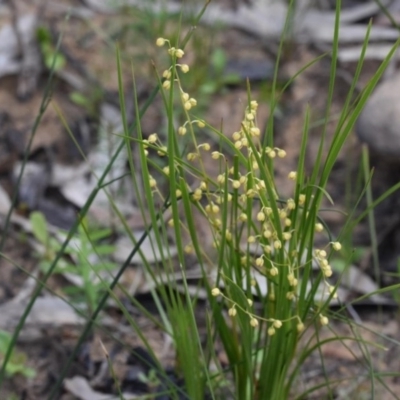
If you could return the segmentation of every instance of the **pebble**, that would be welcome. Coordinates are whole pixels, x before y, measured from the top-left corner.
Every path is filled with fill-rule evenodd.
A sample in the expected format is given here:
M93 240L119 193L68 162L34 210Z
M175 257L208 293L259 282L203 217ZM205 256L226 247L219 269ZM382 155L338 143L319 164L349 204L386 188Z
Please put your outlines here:
M393 78L389 78L378 85L369 99L356 124L356 133L360 140L368 145L371 151L377 155L398 158L400 162L400 73L397 73Z

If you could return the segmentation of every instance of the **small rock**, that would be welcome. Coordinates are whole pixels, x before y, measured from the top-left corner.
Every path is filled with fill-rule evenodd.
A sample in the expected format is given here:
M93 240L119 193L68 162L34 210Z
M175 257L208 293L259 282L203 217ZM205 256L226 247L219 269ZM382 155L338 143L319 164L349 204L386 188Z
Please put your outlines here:
M356 126L356 131L357 135L361 141L367 143L372 152L381 156L394 157L400 159L400 74L396 74L393 78L386 80L378 85L374 93L372 94L358 120Z

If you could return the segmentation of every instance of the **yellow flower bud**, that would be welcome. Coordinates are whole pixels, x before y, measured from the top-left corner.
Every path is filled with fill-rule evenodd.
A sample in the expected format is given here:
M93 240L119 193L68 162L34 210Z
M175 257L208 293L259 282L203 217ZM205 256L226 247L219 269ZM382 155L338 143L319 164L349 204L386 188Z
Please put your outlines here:
M257 215L257 220L260 221L264 221L266 217L265 216L264 212L260 211Z
M324 228L322 224L320 223L316 223L315 226L315 231L318 232L322 232Z
M184 126L182 126L178 128L178 134L182 136L186 134L187 130Z
M241 185L239 180L233 180L232 183L233 188L238 189L240 186Z
M257 319L253 317L251 317L250 321L250 325L255 328L256 327L260 324L259 323Z
M278 329L282 327L282 322L279 320L274 320L273 325L276 329Z
M155 179L151 177L150 176L149 183L150 187L152 188L156 187L157 183Z
M279 272L277 268L275 266L271 268L270 271L270 275L274 277L278 275Z
M282 235L284 240L287 241L291 239L292 235L290 232L284 232Z
M284 158L286 155L286 151L281 149L279 149L277 155L278 153L278 157L280 158Z
M170 79L171 75L171 71L169 70L165 70L162 75L164 78L169 79Z
M259 267L260 267L264 265L264 260L262 256L257 258L256 257L255 264Z
M180 49L176 49L174 53L177 59L178 58L182 58L184 54L184 51Z
M247 214L243 213L241 213L238 218L239 220L239 221L243 222L247 221L248 217L247 218Z
M329 320L326 316L320 315L320 321L321 325L325 326L329 324Z
M152 133L154 134L149 135L148 140L149 143L153 144L157 141L158 137L156 133Z
M297 176L297 172L295 171L291 171L290 173L289 171L288 178L291 180L296 180Z
M240 140L242 136L240 132L234 132L232 136L232 138L235 142Z
M342 245L338 242L332 242L332 246L335 251L340 251L342 247Z
M254 116L253 113L250 113L246 114L246 118L249 122L250 121L254 120Z
M237 313L237 311L235 307L234 306L232 307L228 310L228 315L232 317L235 317Z
M260 136L260 129L257 127L252 127L250 130L250 132L251 136L256 137Z
M164 45L166 41L164 38L159 37L156 41L156 45L159 47L165 46Z
M180 67L182 72L185 73L187 73L189 70L189 66L186 64L182 64Z
M269 336L273 336L275 333L275 328L272 326L268 328L268 332L267 330Z

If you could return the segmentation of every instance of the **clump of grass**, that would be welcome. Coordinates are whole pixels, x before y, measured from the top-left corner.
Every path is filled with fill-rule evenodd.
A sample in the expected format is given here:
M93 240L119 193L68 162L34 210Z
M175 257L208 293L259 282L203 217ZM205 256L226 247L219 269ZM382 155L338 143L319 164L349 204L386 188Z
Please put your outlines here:
M195 310L196 299L185 292L185 299L178 295L176 283L168 280L168 287L160 292L165 304L165 315L170 322L167 331L174 340L177 354L177 368L184 379L189 398L202 399L206 393L218 399L216 387L230 383L233 399L285 399L292 394L297 375L310 349L299 349L298 345L306 329L318 330L329 324L329 301L336 296L336 286L329 281L332 274L330 261L334 253L341 250L341 242L332 236L318 212L325 196L331 200L325 188L335 161L362 107L384 69L386 60L357 102L351 105L352 86L325 160L323 154L326 125L321 136L321 146L313 169L309 174L304 167L308 137L309 113L306 114L297 170L290 172L287 178L294 183L291 198L281 198L274 171L274 163L285 162L286 150L274 146L271 123L263 135L257 116L258 102L252 98L250 87L243 119L235 132L225 132L212 126L194 114L197 102L182 86L181 74L189 73L189 66L181 62L185 51L166 39L160 37L156 43L158 47L166 48L172 63L159 77L168 125L168 139L164 144L156 133L144 138L138 123L138 138L134 140L140 149L143 186L147 204L152 215L150 224L159 236L154 245L165 243L160 238L172 231L178 250L178 261L184 286L187 290L188 254L193 254L201 267L207 292L209 346L202 346ZM149 171L159 165L153 158L160 156L166 158L166 166L159 171L168 183L166 194ZM159 204L169 204L172 216L167 222L156 218ZM205 220L212 243L209 247L199 233L199 219ZM164 247L163 271L173 271L173 262ZM227 367L219 363L215 347L220 344L228 360ZM335 71L335 58L332 65L327 117L332 96ZM204 129L219 139L217 143L204 142ZM325 238L325 245L318 248L314 245L316 233ZM185 122L177 127L174 113L184 114ZM213 177L204 165L212 162L218 172ZM362 63L362 57L354 81L358 79ZM338 44L336 31L334 54ZM295 359L301 359L300 365L295 365ZM217 372L210 373L212 364ZM321 286L325 296L320 298Z
M148 174L148 164L156 165L149 158L149 149L155 150L158 154L168 158L168 166L162 170L169 182L172 216L167 225L173 229L180 255L179 260L184 276L186 267L185 254L194 253L206 276L209 302L210 329L221 341L229 361L229 375L235 385L235 398L287 398L290 387L285 383L301 334L312 324L327 325L329 321L326 315L328 300L318 305L313 298L323 281L329 299L335 295L335 288L328 280L332 273L329 261L331 251L341 250L339 241L328 240L324 249L314 249L314 233L325 229L317 214L325 190L315 182L308 182L302 163L296 171L292 171L287 178L293 181L293 198L281 199L274 175L274 162L284 162L285 150L264 143L257 120L258 103L250 95L241 126L228 136L190 114L198 103L181 86L180 73L188 73L189 67L179 62L185 51L174 47L165 39L159 38L156 45L167 46L173 64L162 73L163 96L169 119L172 123L171 107L175 96L179 99L187 121L177 128L170 123L167 144L162 144L155 133L141 140L143 177L148 199L160 198L165 201L155 179ZM207 221L216 255L215 260L209 257L210 249L203 246L196 227L193 208ZM201 141L201 129L207 126L220 140L220 149L212 151L210 143ZM180 354L182 331L179 324L174 326L172 334L175 339L180 364L187 365L188 353ZM214 177L208 175L204 166L203 154L209 151L219 174ZM316 279L312 279L312 263L318 263L320 272ZM179 151L179 143L187 137L187 155ZM305 160L306 131L304 137L301 162ZM210 267L216 271L215 279L208 278ZM194 357L199 360L201 351L193 349ZM203 398L197 392L190 393L190 398ZM193 376L186 376L186 382L195 380ZM183 216L177 206L180 202L183 208ZM190 242L184 243L181 237L187 237Z
M164 144L156 133L143 137L139 124L136 142L140 149L143 186L147 205L152 216L151 224L156 233L156 246L166 242L160 238L172 231L178 250L178 261L185 289L188 254L193 254L201 267L207 291L209 336L207 349L201 345L195 310L196 298L191 298L187 292L184 300L176 292L176 283L168 280L168 287L160 292L166 304L165 314L170 322L167 331L174 340L177 353L177 368L184 377L188 398L203 399L206 392L217 398L215 387L231 382L232 397L240 399L284 399L290 396L299 369L292 365L298 355L298 345L306 329L318 329L329 324L329 301L336 296L336 287L329 280L332 274L330 262L333 253L341 250L341 243L333 237L318 214L324 197L330 198L325 188L334 163L367 97L383 70L383 65L352 111L346 103L325 161L322 154L325 126L316 163L310 175L304 167L308 137L309 112L305 117L302 142L297 170L290 172L287 178L294 183L291 198L282 198L275 178L274 163L285 162L286 151L273 145L271 125L263 135L257 116L258 102L252 98L250 88L242 122L235 132L226 132L211 126L193 114L198 101L186 92L181 82L181 74L189 73L189 66L181 62L185 50L171 44L168 39L158 38L156 45L167 49L172 63L159 77L168 125L168 140ZM163 222L156 218L159 204L168 204L173 217ZM205 220L212 245L208 246L198 231L199 218ZM162 271L173 271L173 261L168 256L168 249L163 248ZM218 342L229 360L228 367L220 364L214 348ZM167 193L149 171L156 167L168 183ZM218 138L218 143L203 142L205 128ZM316 232L325 237L325 246L318 248L314 247ZM177 127L174 113L184 114L185 122ZM212 162L218 172L213 177L204 164ZM162 169L153 157L166 158L166 166ZM210 375L211 364L216 364L216 373ZM316 296L322 288L326 295L321 298ZM302 349L300 354L307 354L307 349ZM331 73L335 76L334 62ZM355 82L360 71L361 59ZM330 95L334 92L331 84Z

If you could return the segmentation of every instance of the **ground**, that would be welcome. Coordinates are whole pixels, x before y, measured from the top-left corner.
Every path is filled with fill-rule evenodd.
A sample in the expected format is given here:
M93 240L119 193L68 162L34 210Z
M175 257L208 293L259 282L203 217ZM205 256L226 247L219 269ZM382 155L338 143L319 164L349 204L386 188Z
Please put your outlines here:
M124 87L128 104L132 102L132 61L140 103L144 102L156 83L153 61L160 72L163 60L154 44L164 22L167 30L172 30L174 23L159 20L147 13L131 10L113 15L94 12L90 17L64 16L68 7L82 7L82 1L60 0L53 6L44 6L44 2L18 3L18 13L35 12L40 25L50 31L54 47L58 34L63 33L61 49L66 65L53 81L51 103L44 115L31 145L29 160L53 169L56 164L65 168L78 166L82 158L69 137L63 119L77 137L86 154L95 145L98 124L99 100L106 99L111 104L118 105L118 81L114 42L119 41L123 63ZM211 82L220 79L220 84L207 94L200 108L210 125L221 126L228 135L240 126L247 98L245 79L228 85L209 67L211 50L219 47L244 77L249 67L262 74L250 81L254 97L260 101L259 119L274 118L276 146L286 149L288 159L277 167L276 176L282 197L289 196L291 188L285 183L287 174L296 168L306 108L311 108L311 126L307 157L307 168L312 169L321 137L321 127L318 123L325 115L329 79L330 57L325 57L295 79L272 117L268 104L273 60L262 41L239 30L213 28L213 38L204 35L209 29L200 25L187 49L187 61L194 71L199 63L199 72L187 81L190 91L202 90L201 81ZM365 368L369 357L374 360L374 367L382 373L399 370L399 317L396 305L389 300L382 306L372 302L348 308L343 312L364 327L352 330L345 324L335 321L330 330L320 331L320 337L327 338L336 334L349 337L359 334L367 341L380 343L366 349L350 339L342 344L331 342L321 348L326 362L321 367L318 353L309 358L300 377L304 387L324 381L325 373L333 379L351 378L338 384L333 390L337 399L369 399L371 382ZM83 376L94 390L103 393L115 393L114 380L109 374L106 353L112 361L114 370L123 391L142 389L143 395L160 388L140 378L149 372L140 359L150 357L120 311L110 305L107 315L102 317L101 327L84 342L68 373L69 380L63 393L56 397L64 400L97 398L83 395L84 390L72 377ZM28 332L17 346L18 352L26 354L27 365L36 370L36 378L28 379L18 375L8 379L1 393L0 399L16 398L34 400L46 398L70 355L83 326L77 324L50 325L40 328L35 337ZM0 77L0 184L9 195L13 196L16 163L22 160L41 104L49 72L43 68L31 93L23 98L17 96L18 76L10 74ZM23 224L14 219L8 230L0 266L0 303L4 305L27 287L27 273L37 274L40 259ZM358 193L354 188L362 187L359 180L362 146L354 133L347 142L336 164L327 189L339 213L326 213L325 219L333 233L339 233L350 203ZM78 207L65 199L45 172L23 181L27 197L18 196L17 215L23 219L33 210L41 210L56 227L69 228L73 222ZM397 283L396 279L386 273L396 271L399 224L399 195L395 194L376 210L382 285ZM168 374L179 383L179 378L173 375L174 350L171 344L162 332L125 299L125 305L143 331ZM285 50L279 77L282 83L321 53L310 45L292 45ZM327 145L336 127L335 115L342 109L349 86L348 76L353 76L356 67L354 63L338 65L338 75L327 133ZM363 222L354 231L352 242L355 249L363 249L355 262L367 274L373 276L368 223ZM376 167L372 181L372 193L375 198L395 183L393 167L378 159L371 157L371 164ZM139 267L131 267L122 278L127 286L138 285L137 300L155 315L155 308L145 288L140 286L144 279ZM143 119L143 131L146 135L159 130L164 118L156 102ZM397 376L382 377L389 390L378 384L374 398L382 399L397 398L400 388ZM362 71L359 87L363 87L377 69L378 63L367 61ZM47 283L51 290L61 294L67 280L61 277L52 277ZM6 6L0 17L0 27L12 19ZM70 96L77 91L84 95L85 103L77 105ZM134 230L143 228L141 219L133 216L129 222ZM311 395L309 399L326 398L326 387ZM0 326L9 329L8 318ZM79 388L81 398L71 394ZM205 319L199 309L199 320ZM391 340L380 339L383 334Z

